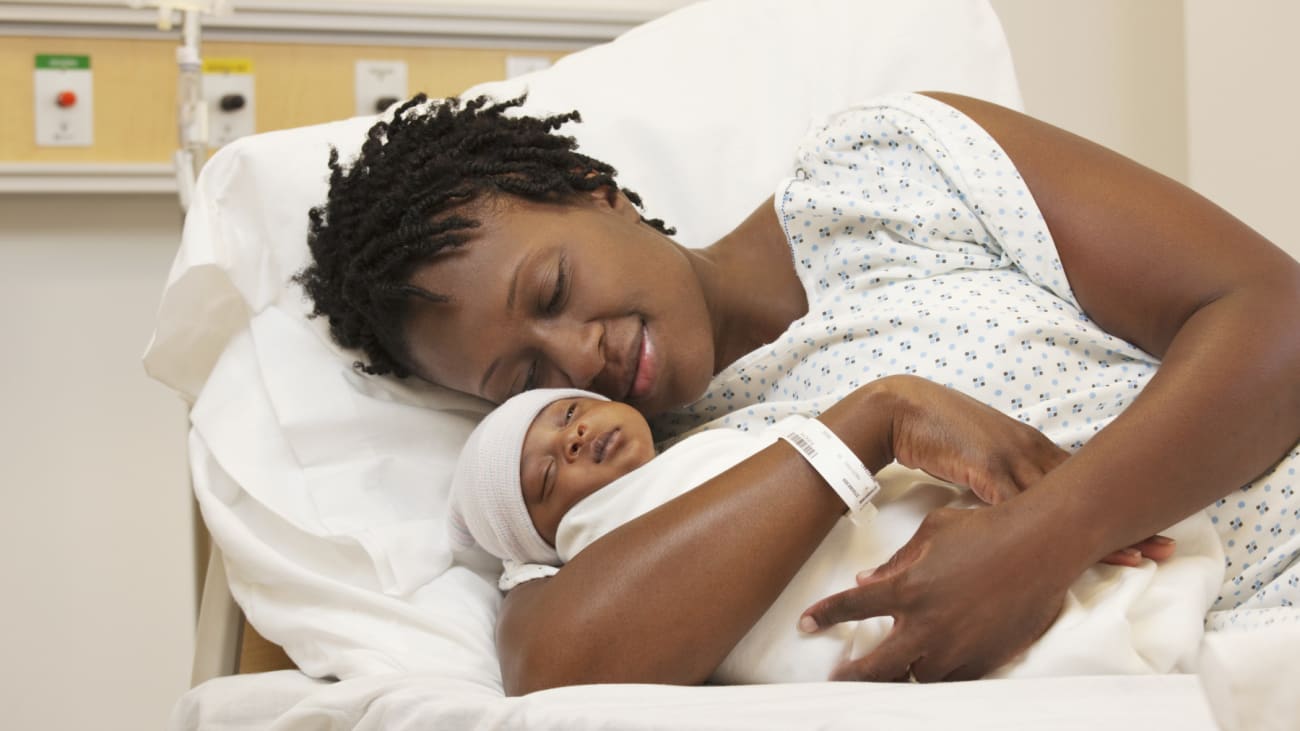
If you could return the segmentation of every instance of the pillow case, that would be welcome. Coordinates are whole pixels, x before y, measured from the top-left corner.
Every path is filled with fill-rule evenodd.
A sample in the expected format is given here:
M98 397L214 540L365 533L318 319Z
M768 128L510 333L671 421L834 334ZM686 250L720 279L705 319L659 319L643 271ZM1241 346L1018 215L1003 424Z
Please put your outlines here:
M204 167L187 217L182 244L169 276L144 364L149 373L193 402L190 448L195 493L214 540L222 548L232 592L254 626L312 676L342 678L397 670L441 673L501 689L493 648L498 565L484 554L451 554L443 529L447 486L459 447L488 404L412 380L365 377L351 368L358 355L337 348L290 278L306 264L307 209L326 197L328 147L334 144L345 161L355 156L375 116L246 137L224 148ZM809 126L838 108L890 91L935 89L966 93L1018 108L1020 100L1008 49L996 17L986 3L837 0L717 0L692 5L629 32L615 41L570 55L543 72L466 91L502 98L528 91L527 111L581 111L584 121L562 130L577 137L583 152L618 167L620 183L642 194L649 215L667 220L685 245L706 245L730 229L771 193L792 162L795 144Z

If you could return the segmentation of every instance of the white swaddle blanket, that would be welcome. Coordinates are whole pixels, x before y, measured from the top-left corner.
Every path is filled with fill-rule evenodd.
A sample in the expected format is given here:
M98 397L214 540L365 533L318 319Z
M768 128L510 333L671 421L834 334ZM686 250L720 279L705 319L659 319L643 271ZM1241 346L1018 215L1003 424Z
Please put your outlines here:
M1177 556L1158 565L1148 560L1134 568L1100 565L1090 568L1073 584L1057 622L1029 650L992 674L1000 677L1192 672L1203 630L1203 621L1223 577L1223 551L1207 517L1199 513L1163 532L1178 541ZM893 619L884 617L845 623L808 636L795 627L802 612L815 601L855 585L855 574L883 563L912 536L926 514L939 507L974 507L980 503L969 491L938 481L922 472L892 464L877 475L883 489L875 501L877 514L856 523L842 518L770 608L723 662L712 678L721 683L758 683L823 681L842 660L864 656L886 636ZM703 432L680 442L651 462L581 501L561 520L555 544L565 563L598 538L729 468L773 441L775 436L722 429Z

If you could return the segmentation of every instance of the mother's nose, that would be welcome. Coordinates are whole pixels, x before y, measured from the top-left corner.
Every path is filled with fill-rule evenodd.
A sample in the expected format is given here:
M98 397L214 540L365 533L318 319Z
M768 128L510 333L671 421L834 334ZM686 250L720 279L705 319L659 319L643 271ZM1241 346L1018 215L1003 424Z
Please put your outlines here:
M546 350L551 361L567 380L570 386L589 390L606 365L604 335L604 326L599 322L585 322L557 326L546 333Z

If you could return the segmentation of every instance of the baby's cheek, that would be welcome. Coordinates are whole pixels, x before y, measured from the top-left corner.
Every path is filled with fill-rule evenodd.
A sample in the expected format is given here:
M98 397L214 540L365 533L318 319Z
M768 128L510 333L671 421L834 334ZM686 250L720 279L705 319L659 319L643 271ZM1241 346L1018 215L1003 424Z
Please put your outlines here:
M650 462L654 455L644 456L639 455L632 459L628 460L625 465L621 465L615 478L616 479L623 477L629 474Z

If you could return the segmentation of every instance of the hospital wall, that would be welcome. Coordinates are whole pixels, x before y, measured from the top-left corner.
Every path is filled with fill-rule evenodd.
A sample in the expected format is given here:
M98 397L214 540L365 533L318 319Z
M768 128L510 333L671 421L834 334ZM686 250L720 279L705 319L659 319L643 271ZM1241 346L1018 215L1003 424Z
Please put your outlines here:
M15 729L161 729L170 703L187 685L195 613L193 531L185 454L186 412L180 401L143 375L138 361L149 336L159 289L176 246L181 215L170 196L58 196L0 195L0 305L4 342L0 365L0 473L3 477L3 507L0 511L0 582L4 595L0 639L6 660L0 668L1 727Z
M1300 260L1300 237L1285 193L1295 190L1293 171L1300 167L1300 143L1294 131L1300 118L1300 95L1295 94L1294 70L1300 67L1300 51L1292 36L1300 24L1300 5L1290 0L1248 0L1228 4L1203 0L991 0L1003 23L1014 55L1027 112L1107 145L1199 191Z
M193 530L184 452L185 410L180 400L144 376L137 360L148 338L157 297L179 237L181 215L171 195L0 194L0 305L6 338L0 383L0 467L6 500L0 518L0 565L7 598L0 639L9 660L0 671L7 728L161 728L171 703L187 686L195 608ZM1219 5L1202 0L1131 3L1124 0L994 0L1011 42L1030 112L1107 144L1207 193L1300 258L1300 243L1286 214L1281 192L1294 189L1287 172L1300 164L1300 146L1287 136L1300 102L1273 93L1291 83L1282 70L1300 68L1300 55L1289 37L1300 11L1284 0Z
M1190 184L1300 259L1300 229L1289 197L1297 192L1296 171L1300 169L1300 94L1296 93L1300 53L1294 34L1300 27L1300 5L1290 0L1256 0L1228 3L1193 0L1186 5L1188 100L1188 172Z

